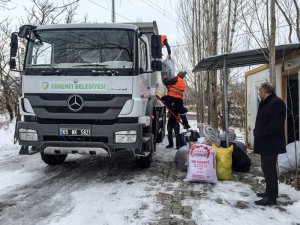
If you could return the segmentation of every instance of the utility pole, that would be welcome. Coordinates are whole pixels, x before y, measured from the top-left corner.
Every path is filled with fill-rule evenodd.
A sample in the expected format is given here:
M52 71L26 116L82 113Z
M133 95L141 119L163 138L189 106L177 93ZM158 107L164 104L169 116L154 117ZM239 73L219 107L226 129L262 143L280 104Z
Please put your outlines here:
M112 23L113 23L117 22L114 20L116 20L115 15L115 0L112 0Z

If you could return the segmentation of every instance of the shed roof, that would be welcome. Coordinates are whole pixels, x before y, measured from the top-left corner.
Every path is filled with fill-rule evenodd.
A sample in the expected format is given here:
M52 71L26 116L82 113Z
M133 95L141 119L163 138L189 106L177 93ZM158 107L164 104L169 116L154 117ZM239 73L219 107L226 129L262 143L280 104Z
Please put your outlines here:
M268 48L261 48L252 50L244 51L212 56L202 59L198 64L193 70L193 72L197 72L205 70L209 70L222 69L224 65L224 60L225 58L226 68L230 68L241 67L245 66L262 64L269 63L268 56L269 56L268 52ZM276 59L282 58L285 55L291 53L300 49L300 43L295 44L291 44L283 45L276 46L276 51L275 55Z

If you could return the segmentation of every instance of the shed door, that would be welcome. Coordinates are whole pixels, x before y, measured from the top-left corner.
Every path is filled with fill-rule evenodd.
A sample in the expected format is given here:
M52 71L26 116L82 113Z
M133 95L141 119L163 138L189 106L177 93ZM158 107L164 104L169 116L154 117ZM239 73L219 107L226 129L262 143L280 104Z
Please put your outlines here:
M252 147L254 143L253 129L255 128L255 124L258 108L260 100L259 92L259 88L262 83L266 81L264 80L260 80L262 81L258 81L254 82L254 84L250 86L251 90L251 92L249 89L249 104L247 105L248 109L247 108L248 114L248 145L249 143Z

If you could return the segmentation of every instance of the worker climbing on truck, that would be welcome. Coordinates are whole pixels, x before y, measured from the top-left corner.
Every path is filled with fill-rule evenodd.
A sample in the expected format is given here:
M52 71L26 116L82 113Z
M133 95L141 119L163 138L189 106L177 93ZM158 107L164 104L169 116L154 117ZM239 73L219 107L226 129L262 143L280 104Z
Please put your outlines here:
M168 91L167 95L162 97L158 96L156 97L160 100L166 105L169 111L169 115L171 115L171 119L169 116L168 127L168 132L172 132L172 129L177 130L177 124L179 130L179 123L183 123L182 124L186 130L190 128L185 114L187 111L183 105L183 93L186 89L186 86L183 80L186 74L186 71L180 71L176 77L174 77L175 73L175 64L173 59L171 59L171 50L166 36L162 34L161 41L162 47L166 46L168 55L164 61L163 59L163 67L161 72L162 76L162 80L165 86L167 87ZM169 140L169 145L167 146L172 146L172 141L169 139L173 136L168 136Z
M185 114L187 111L183 104L183 96L184 92L186 89L186 85L183 79L184 79L187 73L186 71L179 71L179 72L176 77L171 78L165 81L164 82L168 90L167 95L161 98L168 108L176 114L179 114L181 118L182 122L183 125L185 129L189 129L190 127L187 118Z

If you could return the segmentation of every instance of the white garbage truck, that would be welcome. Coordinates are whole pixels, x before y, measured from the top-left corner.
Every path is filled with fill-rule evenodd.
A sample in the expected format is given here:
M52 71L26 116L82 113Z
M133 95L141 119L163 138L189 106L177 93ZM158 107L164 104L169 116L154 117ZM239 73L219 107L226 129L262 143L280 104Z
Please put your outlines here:
M161 72L162 44L156 22L149 23L111 24L107 23L81 24L61 24L36 26L28 25L21 26L18 32L12 32L10 66L11 70L19 70L18 65L22 64L22 94L19 104L21 119L17 124L18 141L21 146L20 154L30 154L40 152L42 160L49 165L63 164L68 154L89 154L93 155L102 154L104 149L110 156L119 150L126 149L136 157L137 165L141 167L150 167L156 143L162 142L165 135L165 126L166 116L165 108L155 97L157 86L162 84ZM20 39L25 43L24 62L18 62L19 56Z

